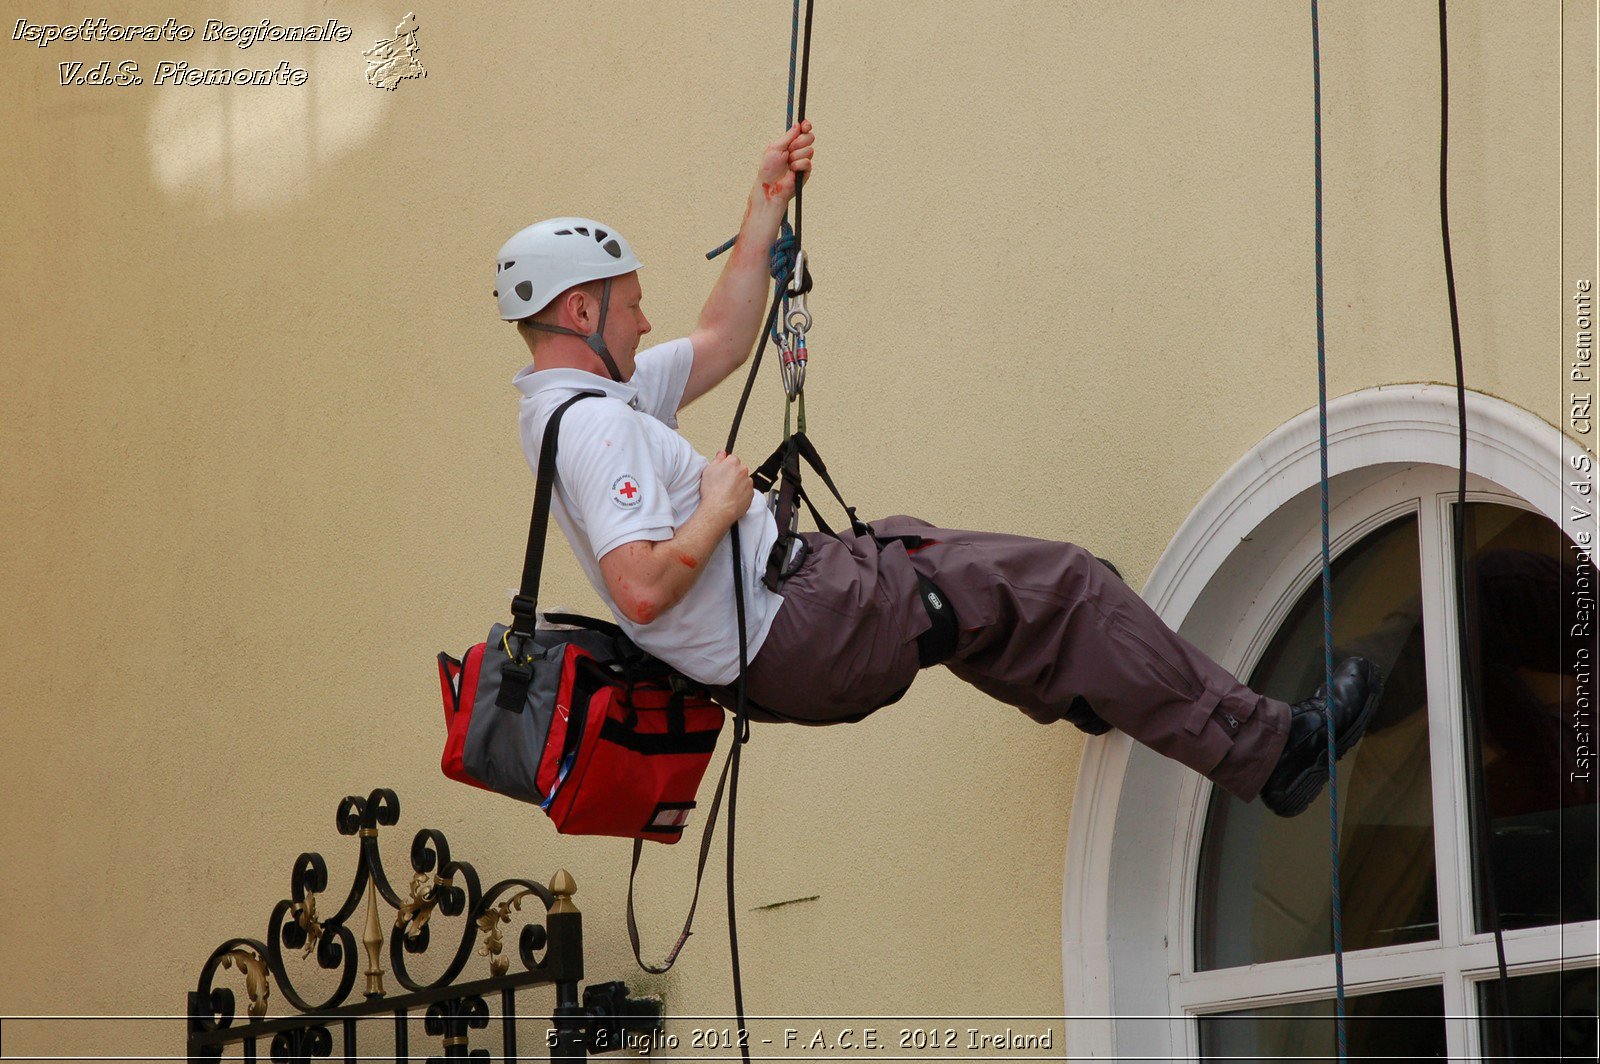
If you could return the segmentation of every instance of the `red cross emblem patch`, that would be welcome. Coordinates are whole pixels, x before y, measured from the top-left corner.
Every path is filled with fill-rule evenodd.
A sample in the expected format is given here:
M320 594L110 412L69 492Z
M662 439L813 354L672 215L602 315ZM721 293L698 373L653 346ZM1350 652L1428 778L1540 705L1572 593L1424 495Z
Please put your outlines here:
M637 508L641 504L643 496L637 478L630 474L619 477L613 482L611 492L612 501L619 507L626 510Z

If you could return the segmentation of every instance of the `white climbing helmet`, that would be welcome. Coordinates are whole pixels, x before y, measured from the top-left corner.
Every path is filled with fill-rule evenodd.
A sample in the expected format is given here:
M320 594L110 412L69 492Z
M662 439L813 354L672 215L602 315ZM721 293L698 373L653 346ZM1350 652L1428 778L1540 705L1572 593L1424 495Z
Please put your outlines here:
M507 240L497 254L495 294L502 320L523 319L541 310L563 291L581 283L617 277L639 269L641 265L627 241L610 227L588 218L562 217L541 221L522 230Z

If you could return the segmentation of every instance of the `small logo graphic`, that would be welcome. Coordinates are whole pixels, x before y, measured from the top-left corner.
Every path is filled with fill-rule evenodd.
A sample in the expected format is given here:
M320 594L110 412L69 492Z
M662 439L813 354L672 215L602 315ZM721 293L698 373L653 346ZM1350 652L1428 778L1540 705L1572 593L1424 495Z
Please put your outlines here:
M426 77L426 71L416 57L419 50L417 39L418 26L414 13L408 13L396 28L394 38L377 41L374 47L361 53L367 58L366 80L372 86L393 91L401 80Z
M618 478L613 482L611 499L621 509L629 510L637 508L642 503L642 492L635 477L631 475L625 475Z

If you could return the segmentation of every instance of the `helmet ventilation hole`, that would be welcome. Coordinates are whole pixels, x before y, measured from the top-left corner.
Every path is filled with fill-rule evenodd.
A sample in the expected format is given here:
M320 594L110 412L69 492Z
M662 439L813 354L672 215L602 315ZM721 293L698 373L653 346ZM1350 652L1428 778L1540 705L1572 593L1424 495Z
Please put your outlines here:
M589 230L585 227L575 227L575 231L580 234L587 236L590 235Z
M530 300L532 295L532 285L531 281L522 281L517 284L515 288L516 294L524 301Z
M614 258L621 258L621 250L616 240L609 240L603 245L603 249Z
M594 234L594 239L598 242L605 240L608 235L606 231L597 229Z

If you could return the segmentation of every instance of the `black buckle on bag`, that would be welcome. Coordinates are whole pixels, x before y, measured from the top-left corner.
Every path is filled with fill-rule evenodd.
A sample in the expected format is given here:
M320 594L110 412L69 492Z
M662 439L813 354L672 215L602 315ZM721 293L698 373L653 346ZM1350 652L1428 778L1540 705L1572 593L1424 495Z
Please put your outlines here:
M535 625L537 618L537 609L535 601L519 593L512 598L511 611L517 623L512 626L521 631L531 631ZM522 622L527 622L525 626Z
M534 672L531 660L520 662L511 657L502 667L495 705L501 710L518 713L523 711L533 679Z
M509 628L503 632L500 648L506 656L506 663L501 667L500 684L495 703L498 708L511 712L522 712L533 680L533 655L527 652L528 644L532 642L532 636ZM511 644L516 639L516 650Z

